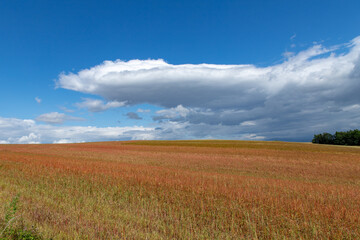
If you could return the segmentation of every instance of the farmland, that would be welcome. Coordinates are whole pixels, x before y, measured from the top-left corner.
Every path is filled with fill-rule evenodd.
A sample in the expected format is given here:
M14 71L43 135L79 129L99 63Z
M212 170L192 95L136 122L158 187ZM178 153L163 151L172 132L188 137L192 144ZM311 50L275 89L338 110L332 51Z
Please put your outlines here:
M360 148L356 147L317 145L306 143L260 142L207 140L203 141L143 141L29 145L0 145L0 215L4 215L9 202L16 194L20 196L18 213L26 226L34 226L45 238L62 239L267 239L360 239Z

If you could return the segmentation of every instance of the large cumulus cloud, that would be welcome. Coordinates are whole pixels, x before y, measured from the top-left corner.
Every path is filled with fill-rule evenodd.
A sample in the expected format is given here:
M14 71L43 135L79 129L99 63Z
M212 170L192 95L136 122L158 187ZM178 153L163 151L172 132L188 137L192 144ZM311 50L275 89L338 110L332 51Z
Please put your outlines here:
M276 65L265 67L259 67L252 65L233 65L193 64L173 65L161 60L106 61L100 65L75 73L61 74L57 82L58 87L101 96L110 101L126 102L130 104L148 103L164 107L164 111L160 111L153 117L155 121L167 121L187 125L183 130L185 137L189 128L194 133L205 126L209 129L219 129L218 133L226 138L232 138L231 132L226 131L228 127L232 127L236 133L264 135L267 139L281 139L302 140L309 139L315 131L328 131L360 127L360 115L358 107L360 103L360 36L350 42L345 44L327 48L321 45L317 45L291 56L281 63Z

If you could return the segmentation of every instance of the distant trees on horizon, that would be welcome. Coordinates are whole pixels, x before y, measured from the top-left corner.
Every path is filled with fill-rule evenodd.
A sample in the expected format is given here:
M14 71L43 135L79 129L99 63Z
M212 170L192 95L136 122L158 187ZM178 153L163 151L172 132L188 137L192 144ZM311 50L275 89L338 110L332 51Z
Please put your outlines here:
M346 132L337 132L334 134L332 134L325 132L321 134L315 134L312 143L321 144L326 144L345 145L360 146L360 130L356 129L354 130L350 130Z

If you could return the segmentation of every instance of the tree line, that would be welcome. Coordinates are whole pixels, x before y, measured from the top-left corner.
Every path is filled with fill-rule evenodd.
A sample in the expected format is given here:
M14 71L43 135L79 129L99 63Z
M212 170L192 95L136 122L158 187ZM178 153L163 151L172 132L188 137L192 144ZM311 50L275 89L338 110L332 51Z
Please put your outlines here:
M360 130L356 129L354 130L350 130L346 132L336 132L335 134L331 134L326 132L321 134L315 134L312 143L323 144L347 145L358 146L360 146Z

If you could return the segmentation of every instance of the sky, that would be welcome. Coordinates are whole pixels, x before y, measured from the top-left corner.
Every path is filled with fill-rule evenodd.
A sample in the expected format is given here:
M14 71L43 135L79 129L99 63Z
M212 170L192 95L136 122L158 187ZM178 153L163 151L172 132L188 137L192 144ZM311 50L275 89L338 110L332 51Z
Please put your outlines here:
M310 141L315 133L341 131L360 128L360 15L360 2L355 0L338 1L290 1L286 0L262 1L214 1L210 0L154 1L137 0L127 1L38 1L2 0L0 7L0 143L59 143L124 140L161 139L230 139L249 140Z

